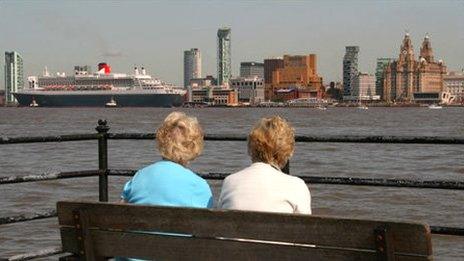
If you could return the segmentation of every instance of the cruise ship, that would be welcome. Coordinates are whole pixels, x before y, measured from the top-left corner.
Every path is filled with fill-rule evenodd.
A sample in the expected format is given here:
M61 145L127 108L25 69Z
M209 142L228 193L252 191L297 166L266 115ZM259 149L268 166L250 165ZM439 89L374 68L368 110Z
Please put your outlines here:
M75 66L74 75L67 76L65 73L56 73L56 75L50 75L46 67L42 76L32 76L28 77L29 88L17 92L13 94L21 106L42 107L76 107L80 106L89 107L172 107L182 106L187 92L183 89L164 82L147 74L145 68L139 68L135 67L133 74L112 73L110 65L106 63L99 63L97 72L91 72L89 66Z

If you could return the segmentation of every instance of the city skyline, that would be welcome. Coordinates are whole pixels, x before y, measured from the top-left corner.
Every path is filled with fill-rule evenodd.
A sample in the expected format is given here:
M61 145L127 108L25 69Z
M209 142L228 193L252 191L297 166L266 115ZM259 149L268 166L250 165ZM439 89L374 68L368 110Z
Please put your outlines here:
M166 81L181 85L183 81L183 51L195 47L202 51L204 75L216 75L216 32L219 27L228 26L233 30L232 77L238 76L240 62L253 61L261 62L266 58L286 55L303 55L314 53L318 55L319 72L326 84L330 81L342 81L342 60L346 45L360 46L359 71L374 73L378 57L396 57L400 47L400 42L406 30L410 32L414 45L415 56L419 54L419 44L427 32L431 36L436 56L444 60L450 71L462 69L464 58L464 24L460 15L464 10L464 3L450 1L421 3L381 2L369 3L358 1L325 3L292 1L288 3L255 1L234 3L181 1L173 3L165 2L120 2L116 4L105 2L86 2L79 4L68 2L57 4L51 1L25 2L0 1L0 18L3 22L16 18L16 22L0 28L2 35L9 35L0 39L2 51L17 51L23 55L25 75L41 74L46 65L51 72L60 71L72 72L73 65L88 64L93 66L102 61L110 63L117 72L130 72L135 64L145 66L150 73ZM184 15L199 11L200 17L193 19ZM169 20L171 24L161 23L163 19L175 15L175 19ZM228 12L217 14L218 8L227 8ZM157 16L149 15L148 10L158 10ZM365 12L352 16L363 7ZM278 12L280 17L269 16ZM440 16L440 23L434 22Z

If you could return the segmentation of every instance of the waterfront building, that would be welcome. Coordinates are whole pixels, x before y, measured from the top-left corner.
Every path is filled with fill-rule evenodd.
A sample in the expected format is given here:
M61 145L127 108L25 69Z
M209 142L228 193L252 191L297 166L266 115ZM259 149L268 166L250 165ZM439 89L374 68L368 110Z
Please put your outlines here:
M195 88L211 86L217 85L217 79L210 75L208 75L204 78L194 78L190 79L190 81L188 85L195 89Z
M0 90L0 106L4 106L5 102L5 92L4 90Z
M190 84L190 80L194 78L201 78L201 55L200 50L196 48L192 48L192 49L184 51L184 87L186 87Z
M256 76L254 77L247 77L249 78L241 77L231 79L231 88L236 89L238 93L238 101L253 104L257 104L265 101L264 96L264 79Z
M335 100L342 100L343 98L343 84L340 82L334 82L332 81L326 89L325 96L325 98L327 98Z
M223 86L210 86L193 89L190 85L188 88L188 101L192 103L198 103L211 105L216 106L234 106L238 104L238 94L237 90Z
M255 77L264 78L264 63L256 62L242 62L240 65L240 77L247 78L251 78Z
M292 86L288 86L288 88L274 90L273 99L273 100L281 102L287 102L292 100L303 99L316 99L318 98L314 98L311 94L310 91L303 89L296 85Z
M273 74L277 69L285 67L284 66L284 62L283 58L270 58L264 60L264 73L265 93L265 100L267 101L272 99L273 97L272 80Z
M464 72L449 72L448 74L444 76L444 92L448 93L450 96L450 103L464 103Z
M385 70L384 89L384 97L385 101L390 102L400 101L401 102L439 102L441 99L441 92L443 92L443 79L447 69L441 60L435 61L429 36L425 35L420 51L419 60L415 59L413 47L409 33L405 33L398 60L390 63Z
M384 76L386 68L389 64L390 63L394 61L394 59L392 58L377 58L376 69L375 78L376 76L376 95L379 95L383 100L384 77Z
M353 77L351 83L351 95L347 96L343 96L343 100L352 101L365 101L380 100L380 96L376 95L375 76L365 73L359 73Z
M228 84L232 74L231 59L231 28L220 28L217 33L217 42L218 46L217 53L217 73L218 85Z
M4 79L5 77L5 105L12 104L17 102L13 94L19 90L23 89L24 85L24 79L23 60L18 52L12 51L14 52L5 52Z
M345 54L343 60L343 78L344 96L351 96L351 83L353 79L353 77L357 75L358 73L358 62L359 46L346 46L345 49Z
M313 97L322 99L324 95L324 89L322 85L322 78L317 73L317 58L315 54L311 54L307 55L284 55L283 60L283 68L277 68L273 73L271 86L274 96L278 90L287 89L298 89L297 94L300 95L296 98L308 98Z

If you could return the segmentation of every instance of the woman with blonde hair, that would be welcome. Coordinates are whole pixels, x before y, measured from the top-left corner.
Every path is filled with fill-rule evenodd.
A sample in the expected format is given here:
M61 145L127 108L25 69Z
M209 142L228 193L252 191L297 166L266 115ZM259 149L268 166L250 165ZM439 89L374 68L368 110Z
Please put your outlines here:
M223 183L218 205L218 208L256 211L311 214L311 198L309 190L305 183L302 179L285 174L281 170L286 164L293 154L295 145L294 130L285 120L278 116L261 119L254 127L250 133L248 139L248 152L251 157L252 165L234 174L228 176Z
M181 112L172 112L165 119L161 126L156 133L156 139L157 147L162 157L162 160L141 169L125 185L121 196L123 201L127 203L173 206L207 208L212 207L213 200L211 190L206 181L187 168L188 163L200 155L203 149L203 131L196 118L188 116Z

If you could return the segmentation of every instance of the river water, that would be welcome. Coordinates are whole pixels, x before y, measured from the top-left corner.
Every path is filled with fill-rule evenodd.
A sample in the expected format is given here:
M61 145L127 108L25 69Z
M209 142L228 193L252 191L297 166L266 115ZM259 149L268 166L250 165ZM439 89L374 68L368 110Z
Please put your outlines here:
M383 135L464 137L464 108L445 108L441 110L432 110L425 108L371 108L367 110L352 108L330 108L325 111L307 108L200 108L181 110L198 118L207 134L246 134L259 118L271 115L279 115L287 119L295 127L297 134L312 135ZM329 143L300 143L291 162L291 173L300 175L387 178L402 178L428 180L435 179L464 181L464 145L356 144ZM455 190L413 189L319 185L307 184L311 190L313 214L359 218L416 221L422 221L431 225L464 227L464 192ZM164 117L175 109L149 108L0 108L0 136L31 136L82 133L93 133L98 119L107 119L112 132L153 132ZM0 176L22 175L98 168L96 141L0 145ZM66 199L98 200L98 183L96 177L66 180L0 185L0 217L34 212L55 207L56 201ZM59 235L56 228L56 219L43 220L0 226L0 257L38 250L47 247L59 245ZM197 172L233 172L250 165L245 142L212 142L206 142L204 152L190 167ZM109 166L114 169L138 169L159 159L153 141L109 141ZM434 253L438 260L464 260L464 237L433 236ZM110 177L110 200L116 201L127 177ZM220 190L221 183L213 180L210 184L216 197Z

